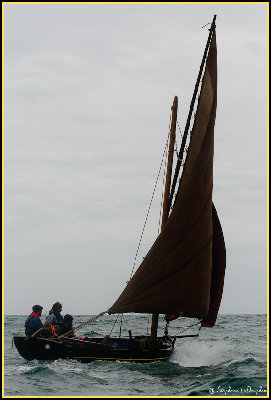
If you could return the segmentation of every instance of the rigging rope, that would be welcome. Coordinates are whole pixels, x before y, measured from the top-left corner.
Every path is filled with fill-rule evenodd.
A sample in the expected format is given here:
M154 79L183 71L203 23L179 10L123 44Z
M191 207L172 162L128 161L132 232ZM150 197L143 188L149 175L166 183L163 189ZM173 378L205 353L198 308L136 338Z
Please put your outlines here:
M165 190L165 181L167 166L167 157L165 157L164 167L162 183L162 193L161 197L160 212L158 227L158 236L159 234L161 229L162 219L162 215L163 205ZM168 149L167 152L166 152L168 155ZM168 145L168 141L167 139L167 143ZM166 147L168 148L168 146Z
M179 335L179 334L184 332L190 328L199 324L201 324L201 320L199 321L198 321L195 323L194 323L178 333L174 335L174 337ZM160 332L164 330L164 328L162 328L157 331L158 332ZM168 322L166 325L167 328L168 324ZM201 327L201 325L199 329L200 331Z
M123 317L123 313L122 313L120 325L119 337L121 337L122 327Z
M187 330L193 326L200 324L201 324L201 320L189 326L185 329L178 333L179 334L174 335L175 336L179 335L181 333L185 332Z
M149 327L150 315L150 313L148 316L147 329L146 335L148 336Z
M118 319L120 314L118 314L116 319L111 330L109 335L111 335L114 327Z
M139 250L142 240L145 229L149 214L152 203L156 189L158 181L162 167L166 151L166 150L168 147L168 143L170 135L170 127L169 130L167 141L163 152L162 159L158 173L154 187L150 202L145 220L141 234L135 257L131 274L129 281L132 277L133 273L135 267L136 261L138 254ZM171 118L170 116L170 120L171 122ZM129 282L128 280L127 283Z
M59 338L62 338L67 336L72 333L89 324L97 319L109 311L107 310L95 316L88 320L76 327L74 327L69 331L59 336Z
M179 157L179 155L177 143L177 136L176 134L175 141L175 148L174 150L176 154L177 160L181 161ZM177 118L176 123L177 124L179 131L180 135L180 139L182 143L183 135ZM171 211L174 205L174 203L172 202L170 207L170 211ZM176 195L176 193L174 193L173 197L177 196ZM186 147L185 151L186 153L188 149ZM181 165L183 168L184 163L182 163ZM181 177L179 180L180 181Z

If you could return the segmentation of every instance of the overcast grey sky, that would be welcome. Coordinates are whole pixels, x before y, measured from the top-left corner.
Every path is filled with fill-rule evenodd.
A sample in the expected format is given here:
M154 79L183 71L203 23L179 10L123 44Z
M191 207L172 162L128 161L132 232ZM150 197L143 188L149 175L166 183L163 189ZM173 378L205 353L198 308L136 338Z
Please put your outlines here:
M266 212L267 68L267 4L5 4L4 9L4 100L5 234L5 314L28 314L33 304L41 304L47 312L55 301L63 302L63 313L80 314L94 314L108 309L120 294L130 276L139 239L167 137L170 111L174 95L179 97L179 125L184 127L197 75L208 34L208 27L200 28L217 15L218 79L218 104L215 132L214 186L213 197L223 228L227 251L227 267L221 313L266 313ZM159 184L137 264L151 246L157 234L162 184Z

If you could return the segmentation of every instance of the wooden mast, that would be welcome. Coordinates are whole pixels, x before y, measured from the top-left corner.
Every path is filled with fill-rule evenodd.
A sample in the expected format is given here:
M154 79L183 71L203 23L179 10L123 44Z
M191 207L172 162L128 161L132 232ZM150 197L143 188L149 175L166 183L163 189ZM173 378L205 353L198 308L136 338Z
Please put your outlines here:
M177 115L178 103L178 99L176 95L171 108L172 112L172 116L170 134L170 139L168 155L167 170L164 195L163 210L161 229L162 231L169 214L170 204L169 200L171 181L172 169L174 149L175 137L176 127ZM158 321L159 314L152 314L151 336L150 337L152 342L156 341L157 337L157 333Z

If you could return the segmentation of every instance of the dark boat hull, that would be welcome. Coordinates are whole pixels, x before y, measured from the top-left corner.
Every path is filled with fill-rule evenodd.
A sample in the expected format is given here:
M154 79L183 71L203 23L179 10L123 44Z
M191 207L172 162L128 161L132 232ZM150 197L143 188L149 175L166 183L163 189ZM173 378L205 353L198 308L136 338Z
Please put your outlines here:
M115 345L102 343L101 338L96 338L84 340L66 339L61 341L43 338L33 338L16 336L14 339L14 343L20 355L27 360L45 360L68 359L74 359L86 363L97 360L120 361L149 362L163 360L168 360L172 354L174 346L174 342L170 338L161 342L159 346L155 348L143 348L142 341L137 340L111 339L111 343Z

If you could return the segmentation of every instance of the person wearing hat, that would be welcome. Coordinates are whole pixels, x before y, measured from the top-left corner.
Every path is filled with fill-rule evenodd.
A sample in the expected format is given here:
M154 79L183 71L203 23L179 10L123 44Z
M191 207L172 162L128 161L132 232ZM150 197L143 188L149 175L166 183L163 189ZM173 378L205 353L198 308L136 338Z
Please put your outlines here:
M25 322L25 334L26 336L30 336L35 332L41 328L43 327L43 325L40 319L40 315L41 317L43 307L39 305L34 305L32 308L33 311L32 312L28 317Z
M50 309L49 314L46 318L46 322L45 320L44 326L49 326L58 324L63 322L63 317L61 314L62 308L62 304L58 302L57 302L55 303L54 303L51 310Z

